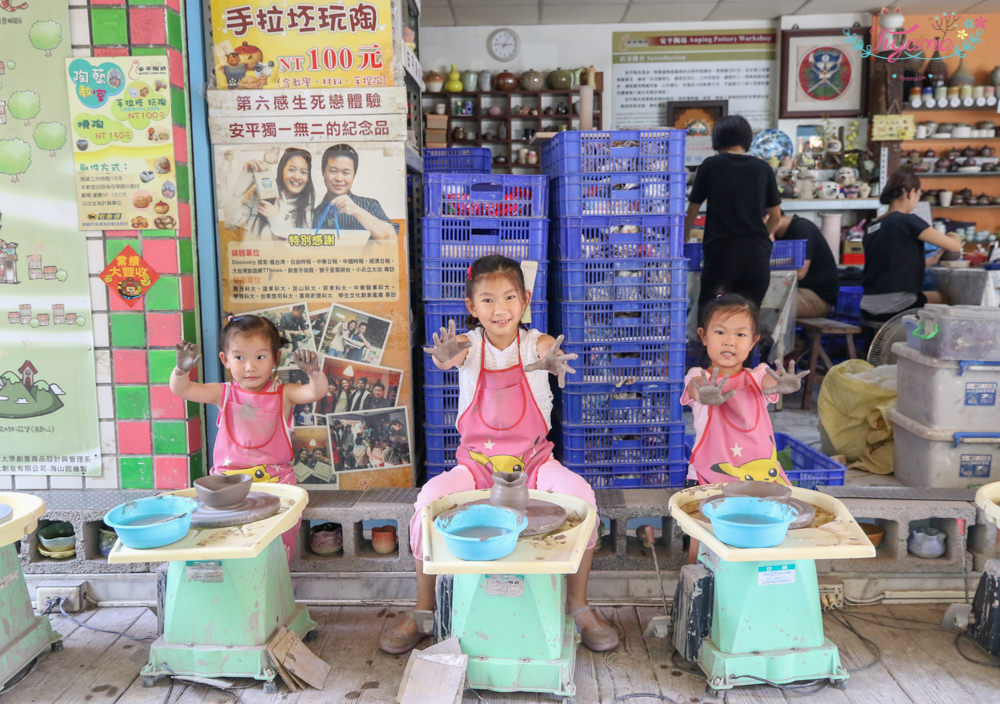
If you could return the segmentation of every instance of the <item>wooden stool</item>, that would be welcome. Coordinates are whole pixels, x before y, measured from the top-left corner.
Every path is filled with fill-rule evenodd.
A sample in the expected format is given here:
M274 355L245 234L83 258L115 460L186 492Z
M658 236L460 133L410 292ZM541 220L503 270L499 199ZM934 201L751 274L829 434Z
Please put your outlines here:
M833 364L822 345L821 335L841 335L845 336L849 357L853 359L857 358L854 343L854 334L861 334L861 329L855 325L826 318L797 318L796 323L811 340L811 347L809 367L809 373L805 378L801 408L807 411L810 407L813 389L817 379L817 361L821 356L826 370L832 369Z

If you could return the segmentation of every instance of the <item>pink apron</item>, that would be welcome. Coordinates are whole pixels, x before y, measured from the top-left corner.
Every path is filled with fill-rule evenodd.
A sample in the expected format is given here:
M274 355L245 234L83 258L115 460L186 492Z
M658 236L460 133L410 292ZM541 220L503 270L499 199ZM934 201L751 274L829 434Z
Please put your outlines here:
M707 421L701 437L691 454L690 463L694 468L700 484L721 483L743 480L772 481L789 484L777 458L777 453L765 397L757 382L746 369L728 379L723 389L724 393L734 389L736 393L721 405L709 407Z
M516 365L503 370L487 370L484 365L485 337L484 332L480 357L480 369L475 393L472 402L458 420L457 426L461 439L457 454L458 463L468 468L474 477L476 489L487 489L493 486L493 470L511 472L516 469L527 472L527 488L537 488L537 469L549 459L554 446L546 437L548 431L546 422L535 400L522 366L519 334L516 340L518 348L518 359Z
M241 389L237 384L228 382L223 385L223 399L217 424L219 431L214 445L212 474L249 474L255 482L281 483L295 485L297 480L290 464L293 455L289 432L290 414L288 419L282 419L283 397L282 384L273 381L264 391L254 392ZM290 561L296 542L300 521L295 528L285 532L282 537Z

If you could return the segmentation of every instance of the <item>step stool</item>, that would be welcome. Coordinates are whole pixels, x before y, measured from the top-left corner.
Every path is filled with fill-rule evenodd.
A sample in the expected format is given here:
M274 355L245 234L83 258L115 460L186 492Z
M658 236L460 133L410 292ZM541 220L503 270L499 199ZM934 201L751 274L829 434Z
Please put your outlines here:
M833 364L822 345L822 335L844 335L850 359L857 358L853 335L861 333L861 328L855 325L827 318L798 318L796 322L811 341L811 346L809 366L809 373L805 378L801 406L802 410L809 410L812 399L812 391L817 379L817 363L821 357L827 371L832 368Z

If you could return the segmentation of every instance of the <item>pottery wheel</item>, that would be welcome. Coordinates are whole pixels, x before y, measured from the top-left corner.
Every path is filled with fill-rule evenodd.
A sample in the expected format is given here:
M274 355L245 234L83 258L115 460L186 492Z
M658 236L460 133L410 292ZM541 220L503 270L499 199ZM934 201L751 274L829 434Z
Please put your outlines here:
M789 526L789 530L807 527L811 525L815 517L815 509L812 505L797 498L789 498L785 502L798 510L798 516L793 520ZM724 497L721 493L704 498L699 504L699 510L705 503ZM704 521L708 521L702 513L699 518Z
M566 519L566 510L562 506L543 500L530 498L526 506L526 515L529 523L520 536L528 537L548 533L560 527ZM490 499L482 499L466 504L490 504Z
M280 497L260 492L252 492L242 503L232 509L214 509L202 505L192 516L191 527L199 529L225 527L246 524L267 518L276 514L280 509Z
M10 519L13 513L13 509L8 505L0 502L0 524L4 523Z

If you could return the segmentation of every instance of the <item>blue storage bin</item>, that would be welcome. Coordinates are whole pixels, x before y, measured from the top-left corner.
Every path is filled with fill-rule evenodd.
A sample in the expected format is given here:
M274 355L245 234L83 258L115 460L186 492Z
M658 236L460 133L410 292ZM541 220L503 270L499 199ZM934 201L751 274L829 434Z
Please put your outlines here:
M461 333L468 329L464 322L468 312L463 301L449 300L425 300L423 304L424 308L425 340L428 345L432 343L432 333L438 332L443 327L447 328L449 320L454 319L456 324L456 329ZM532 319L528 327L537 329L545 333L548 329L548 305L546 301L533 299L530 305Z
M861 311L860 307L863 290L863 286L841 286L839 290L838 298L835 310L835 317L839 320L854 322L861 320Z
M657 463L635 464L571 465L567 462L566 466L581 476L594 488L643 488L682 487L687 473L687 461L667 464Z
M606 259L560 260L556 274L560 299L564 301L632 301L655 300L686 300L687 261L683 259Z
M670 382L639 382L617 386L613 384L586 384L568 383L561 391L561 402L562 418L564 422L579 425L628 425L677 422L682 420L682 410L679 400L683 385L682 381Z
M547 218L443 218L430 216L422 218L422 256L437 259L466 259L473 260L489 254L497 254L517 260L547 260L549 222Z
M442 370L438 369L433 363L431 355L424 353L424 383L433 386L450 386L458 384L458 369Z
M784 472L794 486L807 489L815 489L820 486L840 486L844 484L846 467L800 441L784 433L775 432L776 447L779 452L791 447L791 458L794 469ZM685 439L686 451L689 457L694 445L694 435L688 435Z
M554 245L557 249L558 257L567 259L666 258L680 257L683 253L684 215L637 215L633 216L607 216L563 217L553 221Z
M436 387L425 384L423 389L425 412L425 420L428 425L441 426L455 426L457 419L459 392L459 386Z
M460 434L454 425L448 426L439 426L427 424L425 428L426 448L426 462L432 465L453 467L457 464L456 453L460 439Z
M423 299L464 300L466 296L466 284L468 277L468 269L475 259L432 259L425 256L422 263L423 275ZM545 299L547 290L548 261L538 261L537 271L532 291L533 298Z
M565 302L557 304L553 322L559 324L559 332L565 335L568 343L594 342L624 342L677 339L686 336L687 300L673 301L605 302Z
M548 217L548 178L542 175L498 174L465 174L431 173L425 175L424 184L425 216L468 217L520 217L533 218Z
M490 173L492 169L492 154L490 149L477 147L465 148L423 148L423 173L437 172L458 173Z
M551 178L572 173L585 174L619 172L652 172L684 169L686 130L657 129L650 130L570 131L557 133L543 145L541 152L542 171Z
M556 177L551 183L554 214L560 217L603 215L683 215L686 198L686 171L654 172L610 173L597 175L569 174Z
M780 240L773 243L770 264L770 268L775 270L798 269L805 264L806 240ZM702 271L703 247L701 242L684 243L684 255L688 260L688 269L692 271Z
M553 436L557 444L556 454L564 463L576 465L627 464L640 464L657 462L661 464L688 462L684 441L684 422L613 427L585 425L574 425L566 422L553 426Z
M685 358L687 342L682 336L677 339L667 341L647 342L585 343L563 343L564 352L577 354L578 358L570 362L577 373L567 375L567 381L573 383L610 383L644 381L668 381L682 379L685 373Z

